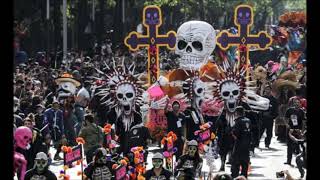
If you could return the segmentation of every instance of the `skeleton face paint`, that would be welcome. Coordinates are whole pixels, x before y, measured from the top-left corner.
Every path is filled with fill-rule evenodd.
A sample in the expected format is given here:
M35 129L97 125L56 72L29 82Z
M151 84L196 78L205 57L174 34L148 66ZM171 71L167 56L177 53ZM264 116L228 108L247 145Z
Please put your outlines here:
M189 156L194 157L196 153L198 148L195 146L189 146L188 148L188 152Z
M163 160L161 159L152 159L152 163L154 168L158 168L162 167L163 163Z
M225 103L226 106L229 111L230 112L234 112L236 107L237 107L238 100L240 93L240 87L235 83L237 82L231 81L227 81L221 85L221 91L220 89L222 99L224 99Z
M46 167L48 163L48 161L42 159L38 159L36 160L35 161L35 166L38 172L43 172Z
M182 24L178 29L177 34L176 45L177 47L175 51L176 54L180 55L181 58L179 62L180 64L180 68L188 70L197 70L204 64L208 63L208 58L214 49L216 44L215 41L216 34L214 28L209 24L205 22L201 21L190 21Z
M120 106L125 115L127 115L127 116L131 114L134 106L134 100L136 95L135 92L133 85L129 84L121 84L123 85L119 85L116 91L116 96Z
M97 159L96 163L102 165L102 164L106 164L107 160L107 157L105 156L100 157L102 158Z

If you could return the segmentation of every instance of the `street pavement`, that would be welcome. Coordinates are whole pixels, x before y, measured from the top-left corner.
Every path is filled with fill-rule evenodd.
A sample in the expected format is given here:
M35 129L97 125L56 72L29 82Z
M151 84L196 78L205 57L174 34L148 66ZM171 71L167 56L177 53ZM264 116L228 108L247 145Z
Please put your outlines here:
M251 158L251 171L248 177L249 180L271 180L282 179L280 178L276 178L276 172L284 170L288 170L291 175L296 179L300 179L300 173L296 167L295 158L296 155L293 155L292 163L295 167L290 166L285 164L286 160L287 147L285 143L279 143L276 139L276 137L273 137L270 145L270 149L264 148L264 139L265 133L261 139L260 146L261 148L256 149L254 154ZM70 180L81 180L81 176L78 176L77 173L82 170L80 165L76 165L75 167L66 170L66 174L70 175ZM58 178L62 169L63 171L63 161L53 161L49 169L54 172ZM209 168L205 159L204 159L202 171L205 176L208 176ZM220 166L220 159L216 159L213 163L214 163L216 168L213 172L213 175L217 174ZM147 160L148 164L147 165L147 169L151 169L152 167L151 157L154 155L150 151ZM226 173L231 173L230 168L231 166L227 164L225 170ZM153 151L160 148L152 145L148 150ZM51 147L50 151L52 158L55 153L55 149ZM86 161L84 161L84 167L86 167ZM61 152L60 156L63 157ZM305 176L303 179L305 179L306 175Z

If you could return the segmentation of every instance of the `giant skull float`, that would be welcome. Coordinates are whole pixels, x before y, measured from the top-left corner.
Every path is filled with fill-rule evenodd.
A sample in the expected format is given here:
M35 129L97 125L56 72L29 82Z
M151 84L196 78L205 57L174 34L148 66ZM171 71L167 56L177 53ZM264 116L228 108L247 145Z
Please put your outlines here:
M175 53L180 56L180 68L188 70L199 70L201 66L208 62L208 58L213 51L216 45L215 39L216 35L214 28L209 24L205 22L201 21L189 21L184 23L178 28L176 42L176 48Z

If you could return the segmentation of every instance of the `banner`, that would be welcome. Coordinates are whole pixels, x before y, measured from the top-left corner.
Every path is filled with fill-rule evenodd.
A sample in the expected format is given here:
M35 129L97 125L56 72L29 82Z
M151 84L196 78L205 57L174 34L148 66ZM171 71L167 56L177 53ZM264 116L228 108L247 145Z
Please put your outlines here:
M74 147L73 147L71 152L65 152L64 155L64 165L70 165L74 162L82 159L82 145L80 144L78 145Z

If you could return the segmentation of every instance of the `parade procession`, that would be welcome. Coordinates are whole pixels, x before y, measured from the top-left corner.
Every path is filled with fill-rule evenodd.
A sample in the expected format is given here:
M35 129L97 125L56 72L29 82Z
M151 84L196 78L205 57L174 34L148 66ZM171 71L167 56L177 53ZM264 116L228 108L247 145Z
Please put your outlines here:
M127 1L123 0L49 1L35 1L31 4L21 0L14 0L15 8L14 26L13 95L14 112L13 117L13 156L15 180L175 180L294 180L307 178L307 150L306 47L306 2L301 0L224 1L220 0L171 0Z

